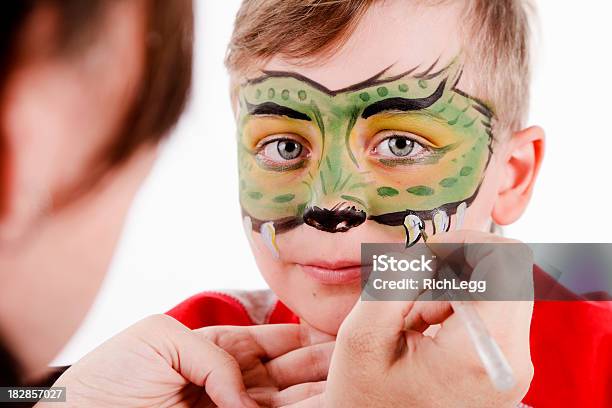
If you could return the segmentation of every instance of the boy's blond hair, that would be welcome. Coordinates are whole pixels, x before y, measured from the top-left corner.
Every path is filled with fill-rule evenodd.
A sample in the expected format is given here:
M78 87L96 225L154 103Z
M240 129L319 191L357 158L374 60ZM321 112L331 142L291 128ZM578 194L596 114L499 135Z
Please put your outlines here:
M247 75L255 66L263 64L276 54L305 64L330 55L340 47L353 31L364 13L374 4L385 0L243 0L235 21L234 31L228 48L226 63L234 82L236 77ZM494 110L497 132L520 130L524 125L528 109L530 73L529 42L530 38L528 12L531 8L527 0L465 0L464 51L466 70L472 68L480 80L479 84L469 84L477 91L480 98L490 103ZM412 0L413 4L427 3L434 5L458 0Z

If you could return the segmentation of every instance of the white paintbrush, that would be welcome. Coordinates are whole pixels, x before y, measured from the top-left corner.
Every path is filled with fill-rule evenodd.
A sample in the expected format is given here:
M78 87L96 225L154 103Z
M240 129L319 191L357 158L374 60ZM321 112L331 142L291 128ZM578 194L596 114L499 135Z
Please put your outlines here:
M455 312L463 322L473 343L481 361L488 375L496 389L503 391L511 389L517 384L511 367L496 341L489 333L473 304L468 301L459 300L456 295L451 291L447 291L446 293ZM441 271L441 276L452 276L447 264Z

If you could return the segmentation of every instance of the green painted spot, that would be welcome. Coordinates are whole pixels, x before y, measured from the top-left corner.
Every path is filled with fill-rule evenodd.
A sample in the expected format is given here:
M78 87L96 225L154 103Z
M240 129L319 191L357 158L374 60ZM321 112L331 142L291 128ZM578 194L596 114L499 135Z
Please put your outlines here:
M292 201L295 197L295 195L293 194L283 194L285 195L280 195L273 198L273 201L277 203L284 203Z
M454 163L458 162L457 161L457 158L453 158L451 161Z
M464 166L460 171L460 175L463 176L467 176L471 174L473 170L473 168L468 166Z
M379 87L378 89L377 87L377 92L380 97L384 97L388 95L388 89L385 87Z
M411 194L417 195L418 196L428 196L433 195L435 191L431 187L420 185L419 186L415 186L407 189L406 191Z
M379 187L377 190L378 195L382 197L390 197L395 196L399 194L398 190L395 189L391 187L382 186L384 187Z
M363 101L366 102L370 100L370 96L367 92L363 92L359 94L359 98Z
M264 195L260 192L252 191L253 192L249 192L248 195L251 199L258 200L262 198L263 196Z
M255 93L255 98L258 99L261 97L261 93L262 93L260 89L257 89Z
M442 113L446 110L447 106L448 105L443 105L442 107L437 110L437 113Z
M408 86L405 84L400 84L398 87L399 90L404 93L408 91Z
M298 98L303 101L304 100L305 100L307 96L306 91L302 90L301 89L298 93Z
M454 100L455 94L452 94L447 103L450 104L452 104L453 100Z
M426 89L428 86L428 84L426 80L420 79L418 82L419 87L423 88L421 89Z
M240 182L240 189L243 190L246 188L246 183L244 179L241 179Z
M269 88L268 91L268 97L270 98L274 98L275 94L275 90L273 88Z
M454 186L458 180L456 179L458 178L451 177L450 178L446 178L440 181L439 184L441 186L447 188Z
M284 100L288 100L290 95L289 90L285 90L287 89L283 90L281 94L281 98Z

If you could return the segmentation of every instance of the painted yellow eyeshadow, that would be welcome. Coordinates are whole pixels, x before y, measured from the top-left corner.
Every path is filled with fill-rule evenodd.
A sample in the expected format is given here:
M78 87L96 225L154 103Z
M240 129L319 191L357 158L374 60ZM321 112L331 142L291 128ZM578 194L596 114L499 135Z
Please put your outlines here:
M409 132L421 137L428 142L434 147L439 148L460 142L462 139L462 135L453 130L446 122L431 115L420 113L392 113L388 114L378 115L362 122L365 122L357 125L355 131L362 132L371 137L384 130Z

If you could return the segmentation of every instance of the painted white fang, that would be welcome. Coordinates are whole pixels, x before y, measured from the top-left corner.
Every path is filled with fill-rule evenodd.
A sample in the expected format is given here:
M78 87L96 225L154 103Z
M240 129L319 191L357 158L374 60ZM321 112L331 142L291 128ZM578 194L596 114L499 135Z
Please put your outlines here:
M433 217L433 223L434 229L433 233L436 234L442 232L447 232L450 227L450 218L445 211L441 210L437 210Z
M255 248L253 237L252 222L251 217L247 216L246 216L244 217L243 218L243 227L250 245L251 245L252 248Z
M416 215L410 214L405 217L403 224L406 234L406 248L407 248L415 244L421 237L425 226L423 221Z
M458 230L462 228L464 220L465 214L467 207L467 203L463 202L457 207L456 214L456 221L455 230Z
M268 248L271 252L275 258L279 258L280 256L278 248L276 244L276 237L274 225L272 221L265 223L261 225L260 231L264 243Z

